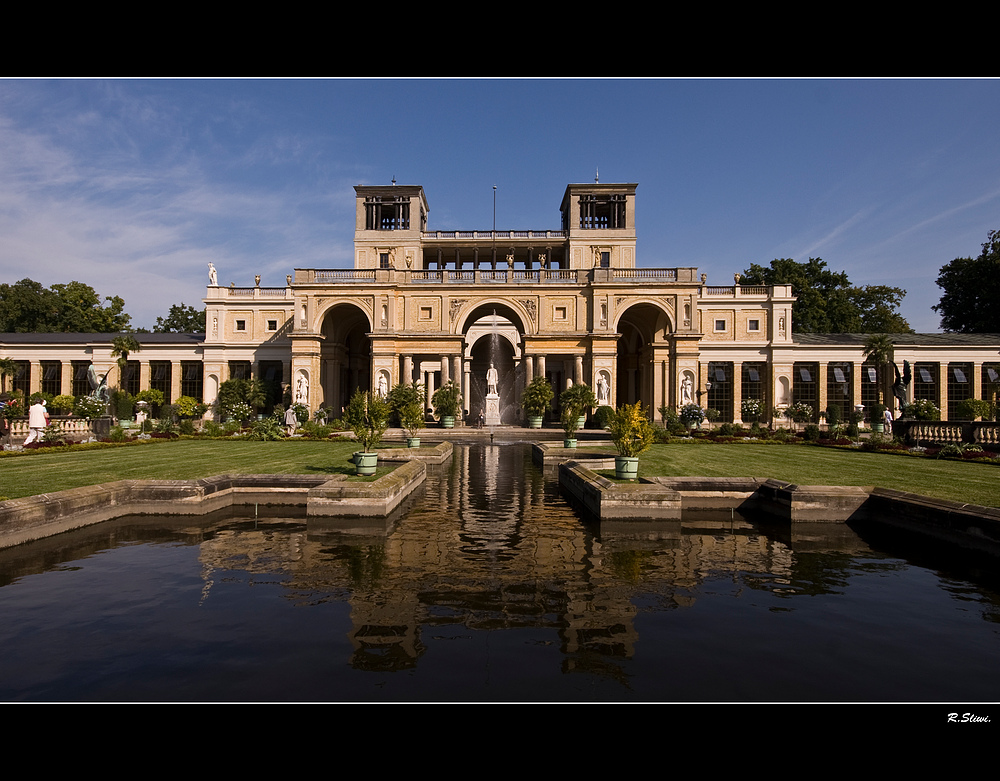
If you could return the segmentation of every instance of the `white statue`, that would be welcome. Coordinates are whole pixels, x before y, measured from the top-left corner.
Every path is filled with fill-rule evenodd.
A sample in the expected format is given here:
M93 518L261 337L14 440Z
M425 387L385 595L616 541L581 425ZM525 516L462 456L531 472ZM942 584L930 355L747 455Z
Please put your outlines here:
M295 402L308 405L309 395L308 381L305 374L300 374L297 381Z
M603 372L599 374L597 382L597 390L598 404L602 406L608 404L608 382L604 373Z
M489 370L487 372L486 376L488 388L488 394L498 394L498 373L491 361Z
M681 384L681 396L682 404L686 405L693 403L693 382L690 375L685 374Z
M384 372L380 372L378 379L378 395L382 398L386 398L388 393L388 383L386 375Z
M209 286L218 286L217 276L217 272L212 262L208 262L209 272Z

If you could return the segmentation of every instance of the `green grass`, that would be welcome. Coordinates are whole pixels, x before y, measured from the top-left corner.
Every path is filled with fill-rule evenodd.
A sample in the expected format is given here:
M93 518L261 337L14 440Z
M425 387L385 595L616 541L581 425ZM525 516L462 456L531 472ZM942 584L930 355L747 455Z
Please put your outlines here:
M688 444L657 444L640 456L639 477L666 476L748 477L774 478L797 484L812 485L878 486L961 502L1000 507L1000 467L987 464L916 458L889 454L796 445L710 444Z
M355 441L319 441L299 440L270 442L214 440L175 440L126 446L115 448L54 452L38 452L27 455L0 459L0 497L17 498L124 479L195 479L224 473L247 474L325 474L354 473L347 460L359 448Z
M354 441L320 441L302 440L267 442L216 440L179 440L105 449L37 453L0 459L0 496L15 498L124 479L193 479L226 473L349 474L354 470L346 461L358 447ZM709 444L657 444L640 457L640 476L770 477L798 484L841 485L875 485L962 502L1000 507L1000 468L990 464L966 463L795 445Z

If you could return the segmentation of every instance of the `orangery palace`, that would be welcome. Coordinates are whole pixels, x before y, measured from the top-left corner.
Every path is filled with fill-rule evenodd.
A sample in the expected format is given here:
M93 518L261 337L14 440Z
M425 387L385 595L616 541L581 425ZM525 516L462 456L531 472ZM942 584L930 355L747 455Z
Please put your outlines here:
M421 186L356 186L354 268L295 268L282 287L220 286L212 266L205 294L206 334L138 334L142 350L133 354L121 373L112 355L111 334L0 334L0 356L17 362L14 386L25 393L89 394L89 368L133 394L148 387L161 390L168 402L184 394L212 403L223 381L252 376L282 384L311 408L342 409L356 388L383 391L400 382L421 382L429 400L435 389L452 380L461 385L465 412L476 417L485 405L486 373L492 362L498 371L501 423L521 424L520 393L534 377L545 376L557 391L581 381L593 387L602 405L641 402L648 410L694 402L720 411L720 421L741 422L742 401L761 399L765 412L803 401L816 412L838 404L844 411L876 401L876 371L864 358L864 334L797 334L792 331L792 286L713 285L694 267L656 267L655 256L640 257L635 223L636 184L568 184L560 206L561 224L550 230L433 230L427 196ZM913 369L905 400L931 399L944 419L955 418L957 405L966 398L992 399L1000 390L1000 335L910 334L892 336L897 367L908 361Z

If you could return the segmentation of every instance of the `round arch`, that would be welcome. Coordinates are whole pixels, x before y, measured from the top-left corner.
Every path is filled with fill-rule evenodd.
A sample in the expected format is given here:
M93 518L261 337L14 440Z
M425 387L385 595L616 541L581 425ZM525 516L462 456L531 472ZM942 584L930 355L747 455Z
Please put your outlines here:
M457 320L456 329L463 337L463 359L466 363L466 408L472 420L476 422L483 413L485 423L497 423L496 413L501 424L512 424L516 422L518 389L523 386L523 370L520 359L523 355L523 340L526 331L525 324L532 322L521 304L501 299L480 301L466 309ZM498 397L491 397L486 375L491 367L496 369L499 379L496 390ZM499 412L488 413L489 398L493 398L493 409ZM496 329L487 326L496 315Z
M372 344L370 336L371 328L370 313L355 301L348 299L333 302L323 310L318 329L323 337L319 344L318 368L318 379L321 391L322 406L334 409L336 414L347 405L354 390L371 390Z
M655 299L633 299L616 314L615 330L619 334L616 359L615 397L618 405L640 402L649 410L655 410L667 397L668 382L662 369L657 372L657 366L664 366L662 353L658 358L656 348L665 346L674 326L670 311Z

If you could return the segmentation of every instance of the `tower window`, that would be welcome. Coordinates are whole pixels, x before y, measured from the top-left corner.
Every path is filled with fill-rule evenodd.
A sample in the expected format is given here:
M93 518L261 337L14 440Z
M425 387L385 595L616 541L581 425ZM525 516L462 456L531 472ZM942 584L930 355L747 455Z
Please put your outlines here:
M410 206L409 199L405 197L388 197L374 196L365 199L366 221L366 230L408 230L410 219Z
M621 229L626 227L626 195L580 195L580 228L585 229Z

